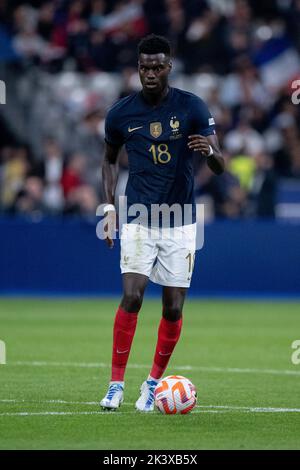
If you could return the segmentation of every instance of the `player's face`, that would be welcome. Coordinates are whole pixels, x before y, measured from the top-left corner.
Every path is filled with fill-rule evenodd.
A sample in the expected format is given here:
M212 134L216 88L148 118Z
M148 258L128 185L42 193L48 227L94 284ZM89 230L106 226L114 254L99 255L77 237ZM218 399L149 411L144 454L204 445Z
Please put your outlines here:
M157 54L140 54L139 58L138 67L139 74L143 89L148 93L155 94L160 94L164 90L168 83L168 76L171 69L171 65L170 58L163 53Z

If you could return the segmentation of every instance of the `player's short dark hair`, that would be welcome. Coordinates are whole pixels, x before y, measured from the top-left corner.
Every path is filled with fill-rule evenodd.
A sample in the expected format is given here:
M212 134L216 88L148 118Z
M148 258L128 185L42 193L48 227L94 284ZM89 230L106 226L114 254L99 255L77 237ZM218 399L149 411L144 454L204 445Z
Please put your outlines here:
M138 45L138 55L142 54L140 53L147 54L154 54L163 53L167 55L171 55L171 45L168 39L162 36L157 35L153 34L151 34L147 36L143 38L142 38Z

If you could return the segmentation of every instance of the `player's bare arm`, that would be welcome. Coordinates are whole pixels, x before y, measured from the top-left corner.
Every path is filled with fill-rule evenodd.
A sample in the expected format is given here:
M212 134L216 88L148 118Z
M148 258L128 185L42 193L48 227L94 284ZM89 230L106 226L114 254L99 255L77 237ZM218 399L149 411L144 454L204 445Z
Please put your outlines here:
M116 228L116 211L114 208L115 195L115 191L117 183L118 175L118 163L117 163L120 147L111 145L105 142L105 151L103 164L102 169L102 177L103 187L108 209L106 213L106 217L108 218L108 222L105 227L106 239L105 237L106 242L111 249L114 245L113 238L113 234Z
M198 134L188 136L189 141L188 145L189 149L193 149L195 151L199 151L207 157L207 164L214 173L218 175L222 173L225 169L225 165L220 148L217 136L214 134L206 136L202 136Z

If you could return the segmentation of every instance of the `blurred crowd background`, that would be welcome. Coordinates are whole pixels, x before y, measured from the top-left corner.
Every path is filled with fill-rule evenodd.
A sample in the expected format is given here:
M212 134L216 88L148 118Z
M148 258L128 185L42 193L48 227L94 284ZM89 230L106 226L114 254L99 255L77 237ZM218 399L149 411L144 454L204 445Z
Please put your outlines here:
M171 40L174 51L172 85L195 93L207 102L215 119L227 169L223 176L215 177L201 158L195 158L195 189L198 202L205 202L207 218L300 218L300 106L292 102L293 82L300 78L300 0L76 0L32 1L0 0L0 79L6 82L6 105L0 103L0 213L31 216L79 214L86 217L94 217L96 208L102 200L100 169L103 157L104 121L107 108L119 98L139 89L136 48L141 37L150 32L165 35ZM127 178L127 157L124 150L120 159L118 194L123 194Z

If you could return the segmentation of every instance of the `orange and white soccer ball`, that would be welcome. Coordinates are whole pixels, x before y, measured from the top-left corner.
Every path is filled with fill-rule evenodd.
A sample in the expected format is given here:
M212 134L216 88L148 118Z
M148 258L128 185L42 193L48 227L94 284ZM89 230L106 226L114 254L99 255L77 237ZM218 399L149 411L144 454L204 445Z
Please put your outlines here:
M197 394L195 386L185 377L176 375L172 375L160 380L155 389L154 396L155 394L155 404L159 411L164 414L187 414L196 406L197 400Z

